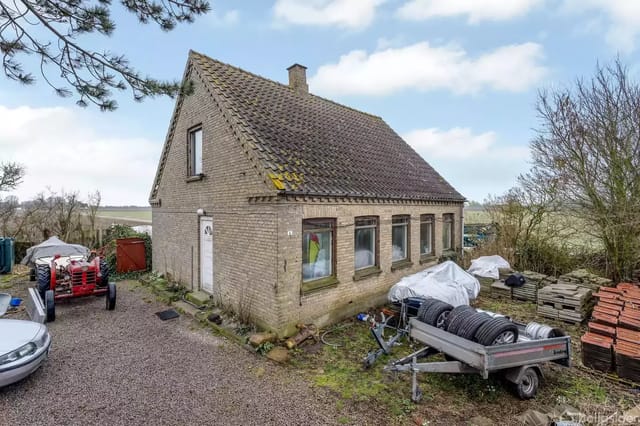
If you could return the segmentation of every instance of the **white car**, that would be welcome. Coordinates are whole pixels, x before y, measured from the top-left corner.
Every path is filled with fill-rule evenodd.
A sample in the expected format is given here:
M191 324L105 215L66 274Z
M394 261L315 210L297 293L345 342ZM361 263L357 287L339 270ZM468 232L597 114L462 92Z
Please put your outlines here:
M47 358L51 344L51 337L45 325L37 322L24 320L0 319L0 388L18 381L28 376L38 369Z

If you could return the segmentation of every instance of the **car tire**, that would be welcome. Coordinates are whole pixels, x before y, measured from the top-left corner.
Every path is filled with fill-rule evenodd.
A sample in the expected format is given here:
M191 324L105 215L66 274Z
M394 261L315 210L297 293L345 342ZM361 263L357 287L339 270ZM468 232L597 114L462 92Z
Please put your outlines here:
M417 312L416 318L420 321L426 323L426 316L429 311L434 304L439 302L439 300L431 298L425 300L424 301L420 306Z
M483 312L477 312L464 320L457 331L458 336L468 340L473 340L475 336L478 329L485 323L492 319L491 316Z
M53 290L46 290L44 297L44 301L46 317L46 322L55 322L55 295Z
M45 300L45 294L49 289L50 291L51 271L50 266L45 264L36 265L37 288L40 295L43 301Z
M431 305L430 309L426 312L425 317L425 322L428 324L438 328L443 329L446 327L446 321L448 316L453 308L450 304L443 302L439 302Z
M477 331L475 335L475 341L485 346L491 346L516 343L518 338L518 329L516 325L504 317L496 317L484 323Z
M464 312L469 311L475 312L475 309L468 305L461 305L454 307L447 318L446 324L446 328L448 331L448 327L451 322L455 317Z
M539 386L540 380L538 373L535 368L527 367L521 376L519 383L515 383L515 389L517 394L520 399L525 400L529 399L534 398L537 392Z
M457 335L459 329L466 319L476 314L475 309L468 310L458 311L453 319L450 319L447 329L448 332ZM450 314L450 317L453 313L453 310Z
M114 310L116 305L116 287L115 283L111 282L107 284L107 293L105 294L106 304L106 309L109 310Z
M29 281L33 282L36 281L36 271L35 266L34 268L30 268L29 277Z
M110 271L109 266L106 260L107 259L101 258L99 263L101 278L100 282L97 284L101 287L103 287L108 286L109 282Z

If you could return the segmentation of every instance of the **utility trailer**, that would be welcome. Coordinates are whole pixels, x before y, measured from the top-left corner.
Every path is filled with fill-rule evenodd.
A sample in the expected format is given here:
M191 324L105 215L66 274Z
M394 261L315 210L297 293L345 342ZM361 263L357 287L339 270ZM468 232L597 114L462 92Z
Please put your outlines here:
M571 367L571 355L570 336L565 336L534 340L526 337L525 325L517 323L520 339L515 343L492 346L485 346L450 333L412 318L409 322L409 334L411 338L425 345L423 348L385 367L385 371L412 372L412 401L417 402L421 401L422 393L417 384L417 376L418 372L431 373L472 373L479 374L486 380L492 372L501 374L510 382L515 384L518 396L522 399L528 399L535 396L542 377L541 363L551 361L567 367ZM442 352L449 361L437 362L418 362L418 358L430 356Z

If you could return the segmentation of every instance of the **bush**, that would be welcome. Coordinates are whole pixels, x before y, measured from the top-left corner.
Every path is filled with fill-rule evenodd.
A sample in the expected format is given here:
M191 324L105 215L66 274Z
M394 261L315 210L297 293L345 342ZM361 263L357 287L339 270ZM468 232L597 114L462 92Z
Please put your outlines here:
M138 233L129 226L116 224L110 227L107 231L103 241L105 251L104 255L111 271L116 271L116 240L123 238L141 238L144 242L145 246L146 266L146 271L150 271L152 268L152 243L151 236L145 233Z

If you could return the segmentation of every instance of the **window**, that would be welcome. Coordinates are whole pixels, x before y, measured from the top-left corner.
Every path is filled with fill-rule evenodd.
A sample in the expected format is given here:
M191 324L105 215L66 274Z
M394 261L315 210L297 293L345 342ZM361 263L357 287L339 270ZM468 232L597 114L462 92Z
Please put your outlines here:
M198 128L189 132L188 138L189 140L189 144L188 148L189 152L189 162L188 166L189 170L189 176L198 176L202 174L202 128Z
M303 257L302 274L303 282L311 281L332 276L333 274L334 243L335 219L309 219L303 221Z
M409 248L408 240L409 234L409 216L392 216L392 261L395 262L406 260L409 258L408 248Z
M377 266L377 233L378 219L375 217L360 217L355 219L354 248L355 246L355 270L365 269L370 267Z
M443 214L443 250L450 250L454 248L453 240L454 238L453 226L454 224L454 214Z
M434 216L430 214L425 214L420 216L420 256L428 256L433 254L433 236Z

